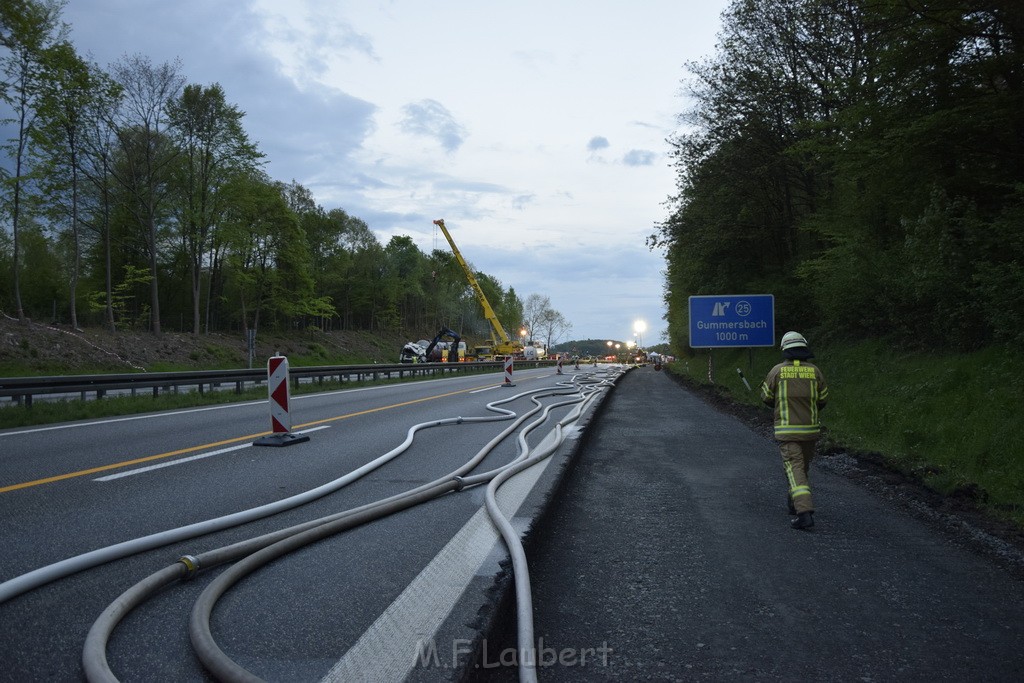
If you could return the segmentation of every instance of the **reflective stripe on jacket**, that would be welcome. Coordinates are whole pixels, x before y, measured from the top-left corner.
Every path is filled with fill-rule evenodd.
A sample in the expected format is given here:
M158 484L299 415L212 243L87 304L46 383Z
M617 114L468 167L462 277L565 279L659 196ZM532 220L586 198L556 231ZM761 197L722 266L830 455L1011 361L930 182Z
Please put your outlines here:
M774 406L774 431L776 439L783 441L803 441L816 440L820 434L819 411L827 404L828 390L823 373L813 364L796 360L788 360L775 366L768 374L761 386L762 399L768 406Z

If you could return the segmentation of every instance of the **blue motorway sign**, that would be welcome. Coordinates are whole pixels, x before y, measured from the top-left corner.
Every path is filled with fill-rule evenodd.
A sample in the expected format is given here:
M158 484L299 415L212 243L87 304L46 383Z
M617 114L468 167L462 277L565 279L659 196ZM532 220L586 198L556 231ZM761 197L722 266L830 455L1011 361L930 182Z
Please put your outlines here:
M690 347L695 348L743 347L774 347L774 295L709 295L689 297L689 325Z

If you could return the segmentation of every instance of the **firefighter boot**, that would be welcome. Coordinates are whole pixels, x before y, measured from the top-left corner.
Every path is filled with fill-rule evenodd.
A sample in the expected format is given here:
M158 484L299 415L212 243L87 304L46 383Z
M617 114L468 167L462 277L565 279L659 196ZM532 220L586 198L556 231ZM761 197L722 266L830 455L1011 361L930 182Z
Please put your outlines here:
M801 530L810 528L814 526L813 512L801 512L797 518L793 520L791 524L792 528Z

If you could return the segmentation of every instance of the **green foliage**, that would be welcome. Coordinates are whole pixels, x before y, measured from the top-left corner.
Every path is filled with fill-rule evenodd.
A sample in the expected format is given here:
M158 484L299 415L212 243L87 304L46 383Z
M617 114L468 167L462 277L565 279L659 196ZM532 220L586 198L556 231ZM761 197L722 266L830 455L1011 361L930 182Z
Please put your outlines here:
M937 4L896 2L852 3L841 0L737 0L727 9L716 55L690 67L694 106L686 115L692 127L672 142L680 179L672 211L652 241L666 250L669 335L675 348L687 345L687 298L694 294L762 292L775 293L777 323L783 327L820 327L830 339L883 337L904 347L969 350L997 343L1021 344L1024 325L1024 251L1021 238L1024 131L1024 8L960 0Z
M146 304L134 305L136 298L135 293L141 285L145 285L149 283L151 275L143 269L130 265L125 265L123 279L114 287L111 297L111 306L115 316L115 326L131 330L145 329L148 322L149 309ZM91 310L96 311L101 311L105 309L107 304L106 293L94 291L88 295L88 303Z
M23 308L45 319L50 319L57 300L63 300L64 287L62 282L60 262L52 241L46 236L37 224L23 226L20 234L22 271L21 281Z
M1014 415L1024 396L1024 363L1013 354L995 348L964 354L903 355L877 343L831 349L824 356L824 365L830 369L830 390L839 398L828 416L832 440L864 450L878 450L894 457L905 470L924 470L927 476L943 475L933 483L952 487L975 483L987 492L994 506L1021 505L1024 485L1024 426ZM869 368L882 364L886 371L872 376Z
M11 403L0 406L0 429L5 429L73 420L87 420L113 416L134 414L267 399L266 386L245 389L241 394L230 390L197 392L193 391L177 393L165 391L158 396L115 396L97 400L38 401L30 408ZM345 389L422 381L418 378L384 378L376 380L350 381L325 380L318 382L305 382L291 388L293 396ZM489 367L478 372L493 372Z
M574 340L556 344L549 348L548 352L568 353L585 357L592 356L602 358L616 353L616 348L607 346L609 341L620 344L619 353L628 344L622 340L592 339L584 340ZM667 348L646 347L650 351L668 352Z
M899 470L920 476L931 486L946 493L962 487L978 486L994 510L1013 511L1024 521L1024 424L1016 415L1024 401L1024 359L1007 350L994 347L969 353L905 353L879 341L812 345L829 384L830 402L823 414L826 444L840 449L884 453ZM740 350L714 350L714 380L720 391L741 402L761 406L757 387L780 356L774 349ZM708 384L708 351L672 363L670 370L701 384ZM735 369L740 368L754 391L748 391Z
M13 135L2 147L5 163L0 163L0 211L14 231L0 230L0 310L58 322L160 331L163 327L196 333L244 329L431 330L444 326L486 339L490 332L461 270L446 250L424 255L409 236L395 236L384 247L364 221L339 208L324 210L302 184L276 182L262 170L263 155L246 133L244 115L220 85L187 84L177 61L157 65L142 54L125 55L106 71L78 55L60 18L64 0L22 0L0 3L0 113ZM522 300L495 280L488 295L503 324L516 327L522 319Z

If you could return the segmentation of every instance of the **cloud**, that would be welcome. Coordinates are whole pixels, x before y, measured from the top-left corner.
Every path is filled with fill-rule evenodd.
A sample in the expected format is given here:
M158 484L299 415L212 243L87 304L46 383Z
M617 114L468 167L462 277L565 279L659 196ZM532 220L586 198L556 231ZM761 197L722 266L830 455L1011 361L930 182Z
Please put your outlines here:
M509 189L497 184L478 181L469 181L448 177L440 178L433 183L435 190L463 193L498 194L507 194Z
M730 1L661 4L659 11L629 15L638 30L616 34L623 10L587 5L600 20L586 32L574 31L579 18L571 12L553 12L544 3L524 3L498 23L479 23L480 15L451 2L422 5L408 0L344 4L333 0L244 0L240 2L91 0L68 3L63 17L73 26L72 40L104 67L125 54L144 53L158 64L179 56L189 83L220 83L228 100L245 112L244 129L265 154L271 178L303 183L326 209L340 207L364 220L384 241L396 234L411 235L424 250L433 247L431 220L443 217L466 233L455 236L468 257L522 295L552 292L554 305L574 321L574 336L629 335L634 315L660 328L664 261L660 251L648 252L643 244L676 180L661 143L678 126L676 113L690 105L669 87L683 75L678 66L713 48L718 14ZM620 84L602 35L615 37L632 60ZM597 78L615 88L624 107L610 106L588 86ZM438 43L424 52L422 35L461 35L456 44ZM593 137L583 139L574 124L585 119ZM515 97L508 100L508 83L516 83ZM677 40L683 23L688 40Z
M545 50L538 50L517 50L512 53L513 58L531 70L536 71L551 64L555 61L555 56L552 52Z
M534 202L536 198L536 194L529 194L525 195L520 195L513 198L512 203L512 207L517 210L522 210Z
M664 127L656 125L647 122L638 120L630 121L630 125L642 128L661 131Z
M632 149L623 158L623 163L629 166L653 166L658 154L648 150L642 150Z
M347 167L346 161L352 153L360 147L365 137L373 128L372 117L377 108L369 103L340 92L325 91L314 95L295 92L291 98L280 99L260 98L257 115L246 121L252 136L267 155L273 175L284 179L318 175L310 169L320 169L329 174L335 169ZM281 83L278 92L287 91L287 84ZM292 123L284 128L277 123L286 120ZM243 89L244 94L253 90Z
M405 116L400 123L401 129L405 132L437 139L445 150L449 152L456 151L463 143L467 135L465 128L455 120L454 116L440 103L431 99L427 99L414 103L410 103L401 108Z
M372 40L366 35L355 30L349 23L342 21L324 21L324 15L319 15L313 24L315 28L319 23L319 31L315 31L313 35L318 35L319 40L311 42L318 47L322 57L334 57L340 53L351 52L364 56L374 62L380 62L380 57L376 54Z
M508 248L497 242L486 249L460 247L471 265L495 277L506 287L512 286L521 297L536 292L550 296L553 306L573 323L573 330L562 340L610 337L619 340L633 339L633 322L640 318L647 323L650 333L643 336L646 344L661 342L659 330L663 325L663 257L649 251L640 240L617 245L589 244L584 241L557 245L537 244Z
M246 3L211 3L204 0L182 0L171 3L148 4L128 11L118 2L98 1L85 7L83 3L70 3L63 18L73 27L71 36L81 50L105 68L127 55L140 54L150 57L155 65L181 59L181 72L189 83L222 85L227 101L246 113L242 124L250 138L266 156L268 174L285 182L298 179L308 186L337 181L335 169L351 167L350 158L373 129L373 118L378 106L331 87L308 87L288 74L289 70L266 46L268 38L262 18ZM363 54L373 48L345 24L323 28L337 38L344 36L345 48ZM139 30L140 18L160 30ZM304 67L313 68L312 63L301 62Z

